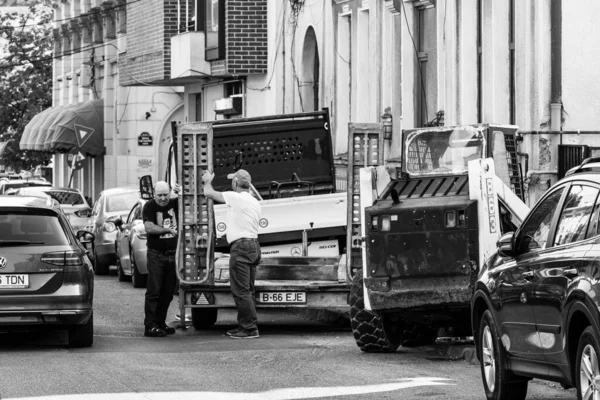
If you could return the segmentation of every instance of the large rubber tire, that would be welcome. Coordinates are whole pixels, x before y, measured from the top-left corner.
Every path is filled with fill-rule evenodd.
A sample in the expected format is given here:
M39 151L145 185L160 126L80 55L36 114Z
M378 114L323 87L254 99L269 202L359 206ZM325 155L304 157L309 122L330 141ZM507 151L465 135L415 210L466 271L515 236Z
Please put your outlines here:
M490 311L486 310L482 317L480 324L479 335L477 343L483 384L485 393L488 400L522 400L526 397L528 385L528 380L513 375L508 369L507 358L502 344L499 338L499 333Z
M588 326L584 331L580 337L577 352L576 370L575 370L577 394L579 400L590 398L592 399L597 398L600 388L594 388L595 384L600 378L600 368L599 364L600 350L600 346L591 326Z
M69 328L68 333L68 338L69 346L73 348L90 347L93 345L93 311L92 314L86 324L80 325L75 325Z
M196 330L206 329L209 328L215 324L218 316L218 309L214 308L191 308L192 316L192 324Z
M108 275L109 271L109 266L108 264L103 262L98 256L96 252L94 252L94 271L96 275Z
M364 303L363 278L362 271L358 270L354 277L351 288L349 301L350 307L350 319L352 331L357 345L363 352L394 352L399 347L402 340L401 333L401 321L398 326L393 323L394 321L375 311L365 310Z
M132 284L134 288L145 288L147 285L147 280L148 276L146 273L145 275L140 273L135 262L133 255L131 255L131 264L132 274L131 278Z

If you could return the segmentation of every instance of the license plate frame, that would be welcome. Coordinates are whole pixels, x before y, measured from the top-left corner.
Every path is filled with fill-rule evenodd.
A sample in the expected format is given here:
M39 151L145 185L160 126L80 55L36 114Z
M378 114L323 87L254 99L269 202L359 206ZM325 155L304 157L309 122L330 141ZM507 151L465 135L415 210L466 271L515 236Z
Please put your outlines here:
M13 289L26 289L30 287L29 274L0 274L0 290Z
M306 296L306 292L302 291L264 291L262 292L257 292L256 300L258 304L271 304L275 305L284 304L307 304Z

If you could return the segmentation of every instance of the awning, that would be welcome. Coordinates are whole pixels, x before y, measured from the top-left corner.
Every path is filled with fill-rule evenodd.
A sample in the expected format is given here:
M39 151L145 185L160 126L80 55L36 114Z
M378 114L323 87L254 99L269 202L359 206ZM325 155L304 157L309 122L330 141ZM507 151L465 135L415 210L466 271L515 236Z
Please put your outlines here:
M25 128L19 145L21 149L54 152L67 152L79 148L82 153L86 155L95 156L104 154L104 139L103 130L104 124L103 113L103 98L80 103L72 104L46 109L32 118Z

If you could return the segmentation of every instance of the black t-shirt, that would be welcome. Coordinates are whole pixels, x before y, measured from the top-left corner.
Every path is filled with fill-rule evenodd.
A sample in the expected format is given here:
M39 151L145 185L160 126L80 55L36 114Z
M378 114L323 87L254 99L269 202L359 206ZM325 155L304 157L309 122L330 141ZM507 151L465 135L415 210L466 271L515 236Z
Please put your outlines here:
M142 214L143 222L150 221L159 226L177 230L178 225L177 221L178 211L178 198L169 199L169 203L164 207L159 206L155 200L153 199L146 202L143 208ZM174 237L171 233L161 235L151 234L147 233L147 248L160 251L175 250L177 247L177 237Z

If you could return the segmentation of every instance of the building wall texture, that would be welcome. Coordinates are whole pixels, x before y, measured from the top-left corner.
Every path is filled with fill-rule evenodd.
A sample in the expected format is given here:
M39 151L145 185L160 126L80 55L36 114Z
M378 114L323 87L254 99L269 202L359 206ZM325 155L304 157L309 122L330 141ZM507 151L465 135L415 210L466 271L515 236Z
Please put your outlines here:
M226 5L226 47L227 73L234 75L262 74L267 73L268 50L267 45L267 0L227 0Z

